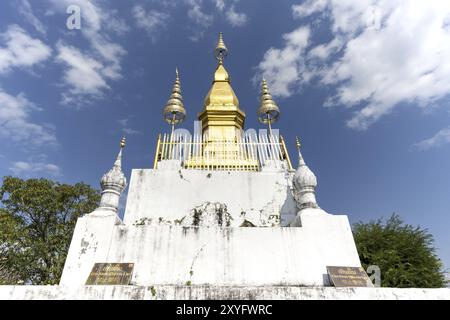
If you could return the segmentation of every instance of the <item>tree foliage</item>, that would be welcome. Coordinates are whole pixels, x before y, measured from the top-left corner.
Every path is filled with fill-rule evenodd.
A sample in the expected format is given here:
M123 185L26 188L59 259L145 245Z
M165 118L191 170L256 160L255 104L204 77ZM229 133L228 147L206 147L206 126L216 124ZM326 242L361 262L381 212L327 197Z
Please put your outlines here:
M57 284L60 278L74 228L77 220L82 214L91 212L97 207L100 197L98 191L83 183L78 183L74 185L62 184L46 179L34 179L24 180L13 177L4 177L0 192L0 283L7 284L23 283L28 284Z
M381 272L381 287L395 287L406 288L410 287L423 288L445 287L445 274L442 268L442 264L435 252L433 236L427 230L412 226L404 223L398 215L394 214L384 223L381 219L377 221L372 221L368 223L358 223L353 226L354 237L361 262L365 269L371 265L379 265Z

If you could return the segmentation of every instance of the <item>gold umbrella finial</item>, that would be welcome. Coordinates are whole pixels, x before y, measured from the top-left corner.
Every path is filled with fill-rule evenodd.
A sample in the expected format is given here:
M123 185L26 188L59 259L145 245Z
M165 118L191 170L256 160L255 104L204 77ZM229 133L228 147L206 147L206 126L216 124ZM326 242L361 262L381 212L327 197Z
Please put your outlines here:
M122 137L120 144L120 146L122 149L125 148L126 144L126 137L124 137L126 136Z
M261 123L268 124L269 128L269 134L271 134L271 124L277 121L280 115L280 111L277 105L273 99L270 93L267 82L263 77L261 85L261 102L258 111L258 118Z
M164 120L172 126L172 133L173 133L175 125L182 123L185 119L186 115L186 111L184 107L183 98L181 94L181 85L178 68L176 68L176 78L173 85L172 92L163 110L163 114Z
M228 50L224 42L222 32L219 33L219 38L218 43L214 51L215 58L216 57L219 61L219 63L222 63L224 58L228 55Z

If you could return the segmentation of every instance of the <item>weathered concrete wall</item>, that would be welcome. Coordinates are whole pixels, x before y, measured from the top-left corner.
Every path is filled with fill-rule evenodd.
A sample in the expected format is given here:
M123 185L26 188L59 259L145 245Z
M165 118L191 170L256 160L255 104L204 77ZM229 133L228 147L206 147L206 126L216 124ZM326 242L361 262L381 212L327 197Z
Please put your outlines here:
M222 285L264 286L269 285L319 286L328 285L326 266L333 265L359 267L360 263L347 217L328 214L320 210L310 211L301 216L301 227L238 228L196 227L136 225L122 225L114 215L106 215L90 214L78 220L61 281L62 285L78 287L85 283L94 263L112 262L136 263L131 284L142 285L184 285L188 283L199 285L207 284Z
M269 170L261 172L225 171L211 171L174 169L169 166L168 168L150 169L133 169L131 177L124 219L124 223L128 225L139 223L153 224L168 223L173 224L178 223L191 214L194 209L207 203L217 203L225 205L232 219L230 226L239 226L246 220L257 226L271 226L274 222L274 217L281 214L282 225L286 225L294 218L297 211L291 190L293 173L280 169Z
M125 215L123 224L114 212L98 210L79 219L76 226L61 280L61 285L77 288L84 285L95 263L135 263L131 284L141 286L164 285L265 286L329 286L326 266L334 265L359 267L360 263L347 217L343 215L331 215L320 209L303 209L298 215L291 191L292 173L274 166L259 172L242 172L183 170L168 163L166 167L155 170L133 170ZM283 224L292 227L281 227L278 218L281 212Z
M0 286L0 300L46 300L50 299L59 300L69 299L92 300L169 300L207 300L217 299L230 300L234 299L239 300L255 299L260 300L268 299L279 300L349 300L353 299L372 300L407 300L412 299L423 300L427 299L444 300L450 300L450 289L415 289L379 288L345 288L323 287L299 287L289 286L243 287L235 286L231 287L221 286L128 286L84 286L76 288L71 288L63 286Z

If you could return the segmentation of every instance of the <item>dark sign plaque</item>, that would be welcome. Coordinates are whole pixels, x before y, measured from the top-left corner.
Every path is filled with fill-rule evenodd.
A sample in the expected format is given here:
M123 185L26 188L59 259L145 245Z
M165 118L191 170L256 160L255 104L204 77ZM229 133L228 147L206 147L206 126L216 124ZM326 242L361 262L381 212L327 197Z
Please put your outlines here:
M134 266L134 263L95 263L89 276L86 282L86 285L128 285L131 279Z
M327 271L330 278L335 287L374 287L367 275L365 271L362 267L353 267L331 266L327 266Z

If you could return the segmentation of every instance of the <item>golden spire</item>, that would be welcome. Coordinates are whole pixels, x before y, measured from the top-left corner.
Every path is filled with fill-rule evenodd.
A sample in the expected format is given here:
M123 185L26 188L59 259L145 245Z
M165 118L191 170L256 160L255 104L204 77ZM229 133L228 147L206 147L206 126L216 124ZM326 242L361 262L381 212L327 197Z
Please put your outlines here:
M126 143L126 139L125 136L121 138L120 147L120 149L118 155L114 164L114 168L115 167L121 168L122 152L122 151L125 147Z
M298 151L300 151L301 145L301 144L300 140L298 136L296 136L296 146Z
M261 100L260 106L258 110L258 118L261 123L268 124L269 128L269 134L271 134L271 124L277 121L280 115L279 109L277 105L273 99L270 93L266 80L263 77L262 81Z
M231 86L229 75L223 64L223 58L228 55L228 50L224 42L222 33L220 33L218 43L214 51L214 55L218 60L218 64L214 74L214 79L211 88L205 98L204 103L204 109L199 115L199 119L202 123L202 128L203 132L208 132L209 137L214 140L228 140L237 138L237 130L243 129L245 118L245 113L239 109L239 101Z
M172 132L173 132L175 124L179 124L183 122L186 116L186 111L184 107L183 99L181 93L181 87L179 75L178 68L176 68L176 79L173 86L171 94L163 110L163 116L166 122L172 125Z
M299 166L306 165L306 164L302 156L301 152L300 148L301 150L301 143L299 137L296 136L296 145L298 153L299 161Z
M219 64L223 63L223 58L225 58L228 54L228 50L223 40L223 35L221 31L219 34L219 38L218 43L214 51L214 54L217 59L218 59L219 63Z

